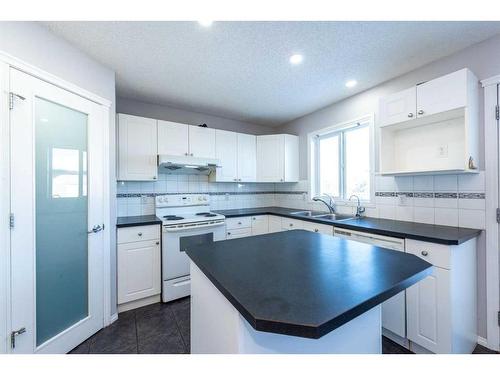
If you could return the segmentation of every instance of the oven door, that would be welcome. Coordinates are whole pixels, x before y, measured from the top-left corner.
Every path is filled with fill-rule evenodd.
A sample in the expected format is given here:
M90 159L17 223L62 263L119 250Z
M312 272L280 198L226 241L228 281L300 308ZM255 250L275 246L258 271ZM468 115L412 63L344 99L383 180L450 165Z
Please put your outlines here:
M181 228L175 228L163 227L162 260L163 265L162 270L162 274L163 280L169 280L184 276L189 275L189 259L184 250L190 246L206 244L223 239L221 237L224 233L225 222L215 224L211 224L203 227Z

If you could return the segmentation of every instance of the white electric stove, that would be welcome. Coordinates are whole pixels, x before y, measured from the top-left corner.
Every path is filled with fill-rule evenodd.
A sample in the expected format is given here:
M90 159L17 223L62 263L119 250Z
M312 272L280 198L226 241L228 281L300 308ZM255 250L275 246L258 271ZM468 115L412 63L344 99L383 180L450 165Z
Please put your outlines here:
M156 197L156 216L163 220L162 239L162 278L163 282L162 295L163 303L190 295L189 259L184 250L189 246L218 241L225 239L225 216L210 212L210 196L205 194L192 194L176 195L165 195Z

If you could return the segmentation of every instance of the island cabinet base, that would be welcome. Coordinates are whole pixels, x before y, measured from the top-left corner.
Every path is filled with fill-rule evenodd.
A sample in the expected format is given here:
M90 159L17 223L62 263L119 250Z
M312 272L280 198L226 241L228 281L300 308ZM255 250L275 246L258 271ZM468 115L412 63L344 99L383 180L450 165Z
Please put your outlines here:
M380 354L382 330L381 325L381 306L377 306L318 339L312 339L257 331L245 320L237 310L192 261L191 264L191 354L246 354L285 353L302 354L329 354Z

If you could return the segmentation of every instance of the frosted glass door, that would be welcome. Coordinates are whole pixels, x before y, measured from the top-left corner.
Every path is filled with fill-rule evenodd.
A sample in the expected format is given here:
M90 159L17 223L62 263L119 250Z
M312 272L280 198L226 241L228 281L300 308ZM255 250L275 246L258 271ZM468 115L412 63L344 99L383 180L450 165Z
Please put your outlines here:
M10 74L11 90L17 94L11 113L11 209L15 217L15 225L11 232L11 330L24 332L15 337L15 345L10 348L11 353L66 353L103 327L103 270L104 238L102 229L104 220L103 175L103 135L107 128L108 111L97 104L12 68Z
M37 346L88 316L88 243L87 228L88 224L87 175L87 115L40 98L35 98L35 169L36 283L36 342Z

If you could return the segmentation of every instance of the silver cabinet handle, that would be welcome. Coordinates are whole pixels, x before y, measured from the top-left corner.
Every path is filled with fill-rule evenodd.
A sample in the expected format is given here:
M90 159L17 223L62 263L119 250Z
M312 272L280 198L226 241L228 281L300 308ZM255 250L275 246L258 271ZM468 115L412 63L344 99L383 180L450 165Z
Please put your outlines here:
M161 243L158 241L157 240L156 245L159 245Z
M102 225L94 225L94 226L91 230L87 232L88 234L97 233L103 230L104 229L104 225L100 226Z
M289 226L292 227L293 225L293 223L290 223Z
M421 254L423 256L427 256L428 254L428 252L426 251L422 251Z
M158 178L155 176L153 176L153 179L156 180Z
M412 118L414 116L413 113L409 113L408 116L410 118Z
M315 230L314 228L314 232L318 232L320 231L316 228Z
M424 113L424 111L422 110L420 110L416 113L419 115L423 115Z
M252 220L256 220L255 216L254 218L253 216Z
M138 236L142 236L144 234L142 232L138 232Z
M227 235L231 235L231 232L227 232Z
M238 222L238 225L242 225L242 222Z

